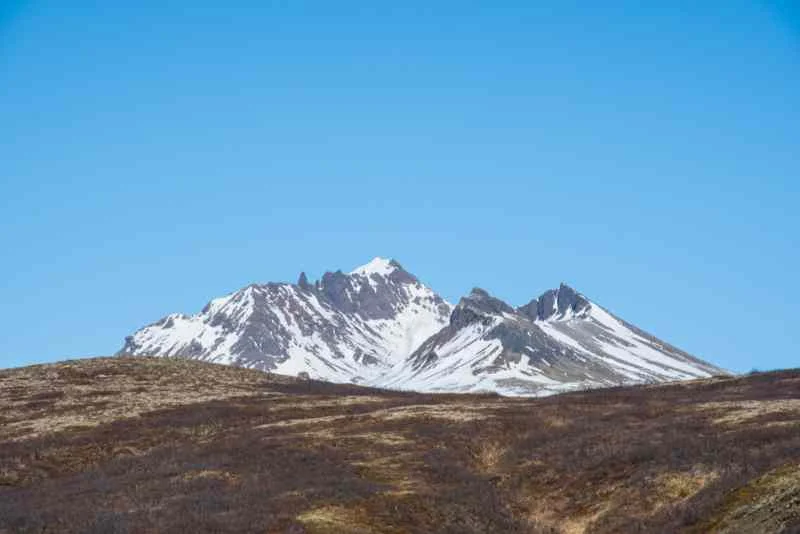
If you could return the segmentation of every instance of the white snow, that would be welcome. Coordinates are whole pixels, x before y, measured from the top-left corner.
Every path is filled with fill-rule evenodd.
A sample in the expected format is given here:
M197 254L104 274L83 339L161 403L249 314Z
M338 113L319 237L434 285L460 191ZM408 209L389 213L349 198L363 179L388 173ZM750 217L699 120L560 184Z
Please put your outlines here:
M632 331L599 306L593 305L589 316L609 330L618 338L622 339L624 343L602 342L602 351L623 359L627 359L640 367L651 368L655 371L677 378L709 377L710 373L673 355L669 355L652 347L646 340Z
M447 313L443 315L436 309L435 293L421 283L405 284L404 289L407 305L398 310L394 318L387 320L371 320L366 322L370 327L379 332L385 343L386 351L394 363L401 362L426 340L447 324L452 305L445 303L447 307Z
M653 379L657 380L672 379L680 379L709 376L708 372L664 349L660 350L655 349L652 344L631 330L598 305L591 303L587 319L565 318L541 321L536 323L548 336L582 354L603 362L631 380ZM586 343L580 342L587 324L597 324L606 333L601 336L592 335Z
M387 276L396 270L396 267L392 264L390 259L380 257L376 257L366 264L358 267L349 273L351 275L361 275L369 278L373 273L381 276Z

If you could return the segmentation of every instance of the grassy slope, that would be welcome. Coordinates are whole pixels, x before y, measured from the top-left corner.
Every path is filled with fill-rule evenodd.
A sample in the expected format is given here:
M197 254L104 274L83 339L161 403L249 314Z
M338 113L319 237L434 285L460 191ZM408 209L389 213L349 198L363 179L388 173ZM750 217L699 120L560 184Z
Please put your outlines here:
M796 532L800 523L800 370L662 386L601 390L540 399L398 393L270 376L253 371L179 360L118 358L86 360L0 371L0 532L291 532L295 533L508 532Z

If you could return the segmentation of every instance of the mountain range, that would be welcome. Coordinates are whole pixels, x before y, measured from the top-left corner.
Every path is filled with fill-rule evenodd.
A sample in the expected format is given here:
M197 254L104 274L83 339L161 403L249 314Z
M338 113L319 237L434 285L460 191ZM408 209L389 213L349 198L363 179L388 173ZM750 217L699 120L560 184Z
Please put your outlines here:
M392 259L377 258L350 272L328 272L312 284L303 272L296 283L253 284L211 301L197 315L171 314L127 337L119 354L177 357L228 364L288 375L306 374L313 379L419 391L454 392L496 392L506 395L545 395L570 390L707 377L727 372L666 343L621 319L565 284L515 308L477 287L453 306Z

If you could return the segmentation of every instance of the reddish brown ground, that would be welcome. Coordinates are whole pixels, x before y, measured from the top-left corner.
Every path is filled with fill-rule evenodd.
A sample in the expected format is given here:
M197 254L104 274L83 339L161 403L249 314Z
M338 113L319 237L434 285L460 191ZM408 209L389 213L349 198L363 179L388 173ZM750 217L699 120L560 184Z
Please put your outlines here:
M188 361L159 359L105 358L0 371L0 532L291 532L295 533L512 532L797 532L800 527L800 370L662 386L603 390L538 399L398 393L270 376L257 372Z

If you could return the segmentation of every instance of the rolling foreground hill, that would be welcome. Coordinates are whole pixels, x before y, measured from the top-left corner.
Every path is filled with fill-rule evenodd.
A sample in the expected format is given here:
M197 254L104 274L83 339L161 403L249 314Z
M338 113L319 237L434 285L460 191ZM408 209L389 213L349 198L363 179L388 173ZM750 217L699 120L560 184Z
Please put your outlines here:
M181 359L120 357L77 361L0 371L0 532L92 532L427 533L532 532L698 532L757 533L797 532L800 527L800 370L707 379L664 385L603 389L534 399L504 398L492 395L440 395L396 392L270 375L257 371Z
M271 371L293 376L303 372L318 380L430 392L496 392L508 395L541 396L570 390L707 377L727 372L692 356L622 320L563 283L517 309L476 287L454 307L395 261L377 258L350 272L328 272L312 284L302 272L296 284L284 283L253 284L229 295L212 300L196 315L171 314L127 337L120 354L181 357Z

